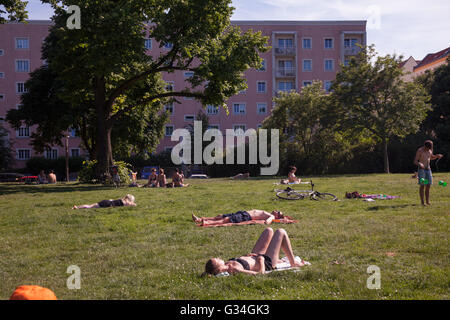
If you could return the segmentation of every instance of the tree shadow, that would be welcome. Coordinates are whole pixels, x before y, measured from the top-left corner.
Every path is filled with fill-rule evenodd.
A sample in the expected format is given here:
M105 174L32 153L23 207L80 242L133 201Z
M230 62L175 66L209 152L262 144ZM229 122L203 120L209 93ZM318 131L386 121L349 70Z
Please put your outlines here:
M112 190L116 190L115 186L99 185L101 184L96 185L78 184L71 184L39 185L29 185L13 183L0 183L0 195L14 194L19 193L57 193L76 192L95 191ZM126 187L121 187L116 189L122 189Z
M371 211L375 211L391 209L398 209L410 207L417 207L420 205L418 204L404 204L400 205L387 205L383 206L381 205L368 207L366 210Z

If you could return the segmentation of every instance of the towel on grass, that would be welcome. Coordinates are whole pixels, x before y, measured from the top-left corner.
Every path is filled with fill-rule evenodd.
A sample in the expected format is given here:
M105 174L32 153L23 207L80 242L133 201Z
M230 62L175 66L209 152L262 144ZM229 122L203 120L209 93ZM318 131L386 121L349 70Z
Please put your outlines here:
M274 270L266 271L266 274L275 271L283 271L293 269L297 269L300 267L291 267L289 261L287 257L283 257L279 263L276 266ZM301 263L303 262L304 266L308 266L312 264L311 263L307 261L302 260L299 256L295 256L295 261ZM231 275L227 272L223 272L216 275L216 277L223 277Z

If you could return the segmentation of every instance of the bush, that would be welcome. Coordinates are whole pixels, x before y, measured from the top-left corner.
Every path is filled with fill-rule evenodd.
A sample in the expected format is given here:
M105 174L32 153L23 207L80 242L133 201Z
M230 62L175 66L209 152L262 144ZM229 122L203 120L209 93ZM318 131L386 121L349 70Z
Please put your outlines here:
M96 174L96 170L97 162L95 159L90 161L84 161L82 169L79 171L78 178L80 182L85 183L95 183L100 182ZM121 161L116 161L114 165L117 169L121 184L127 185L130 184L131 180L130 176L131 172L131 165L125 162ZM112 180L107 180L106 183L112 183Z

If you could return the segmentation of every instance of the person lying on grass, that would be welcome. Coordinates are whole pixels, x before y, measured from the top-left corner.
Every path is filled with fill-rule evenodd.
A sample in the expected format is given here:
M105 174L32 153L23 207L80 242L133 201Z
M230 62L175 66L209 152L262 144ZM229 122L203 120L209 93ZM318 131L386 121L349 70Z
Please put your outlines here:
M97 203L96 203L89 205L82 205L78 206L74 205L72 209L80 209L101 208L111 207L128 206L136 206L135 199L134 195L128 194L124 197L125 198L115 200L109 199L111 200L103 200Z
M287 232L283 229L279 229L274 232L272 228L266 228L260 236L250 254L225 261L219 258L213 258L207 261L203 275L216 275L227 271L230 274L242 273L251 275L262 274L268 271L274 270L279 262L282 262L279 259L280 249L283 251L292 267L300 267L305 264L296 261Z
M211 226L222 225L230 223L240 223L245 221L258 220L263 220L265 224L270 224L275 219L283 219L284 217L283 213L275 210L270 213L262 210L253 209L248 211L239 211L235 213L225 214L214 217L198 217L192 214L192 218L195 223L201 226Z
M230 178L233 179L246 179L250 177L250 173L244 173L246 174L240 173L236 175Z

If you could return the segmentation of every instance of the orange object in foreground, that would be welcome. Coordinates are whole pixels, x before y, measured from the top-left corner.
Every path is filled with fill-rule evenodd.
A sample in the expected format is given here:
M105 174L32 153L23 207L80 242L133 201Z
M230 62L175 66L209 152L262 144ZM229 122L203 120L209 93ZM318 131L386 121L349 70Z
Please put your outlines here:
M35 285L24 285L16 288L12 295L11 294L10 300L57 300L57 298L53 291L49 289Z

